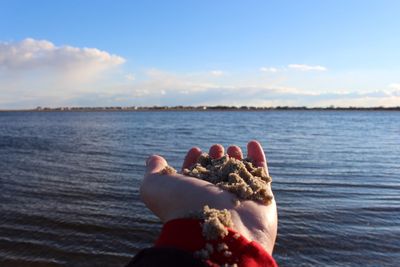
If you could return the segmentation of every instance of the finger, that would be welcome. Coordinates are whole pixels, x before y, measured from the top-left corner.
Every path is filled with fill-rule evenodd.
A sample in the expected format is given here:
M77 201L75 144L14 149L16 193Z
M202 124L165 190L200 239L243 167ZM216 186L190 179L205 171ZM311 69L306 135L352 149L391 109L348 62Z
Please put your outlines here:
M153 155L149 157L146 162L146 174L152 174L157 173L163 170L168 164L166 160L162 157L157 155Z
M201 152L200 148L196 147L192 147L188 152L184 160L183 167L182 165L182 170L186 168L189 168L196 163L198 159L202 152Z
M224 156L224 150L223 146L219 144L214 144L216 145L211 146L209 152L210 157L213 159L218 159Z
M267 163L265 155L261 145L258 141L253 140L248 143L247 148L248 153L248 157L252 159L254 164L258 167L264 167L268 173Z
M244 159L243 158L243 154L240 148L241 147L239 147L235 145L228 147L227 152L227 153L229 156L230 157L240 160Z

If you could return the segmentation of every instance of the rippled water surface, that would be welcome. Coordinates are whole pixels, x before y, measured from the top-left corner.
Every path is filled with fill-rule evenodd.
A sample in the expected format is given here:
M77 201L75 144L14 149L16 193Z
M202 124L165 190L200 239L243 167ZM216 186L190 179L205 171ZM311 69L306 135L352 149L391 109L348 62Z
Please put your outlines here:
M155 153L165 156L171 165L179 167L187 150L195 145L207 150L211 144L218 143L225 145L238 144L244 148L248 140L257 139L263 144L267 154L279 211L279 234L274 256L281 266L399 266L400 258L400 112L324 111L267 111L263 112L180 112L36 113L20 112L0 113L0 266L123 266L140 249L150 246L160 230L160 223L139 200L138 189L144 170L144 161L148 155Z

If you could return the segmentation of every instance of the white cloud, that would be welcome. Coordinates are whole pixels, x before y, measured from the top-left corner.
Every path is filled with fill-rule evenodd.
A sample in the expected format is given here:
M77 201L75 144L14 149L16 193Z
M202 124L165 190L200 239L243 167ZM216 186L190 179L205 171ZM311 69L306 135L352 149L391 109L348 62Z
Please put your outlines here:
M145 79L136 85L137 88L146 89L150 91L159 92L162 90L171 91L202 91L216 86L216 84L209 81L210 77L205 77L201 74L195 75L180 74L164 71L157 69L150 69L145 72Z
M309 106L314 107L326 107L332 105L338 107L377 107L381 106L386 107L394 107L399 106L400 100L400 96L389 96L375 97L359 95L358 97L354 98L346 98L346 97L335 99L325 99L317 101L312 102Z
M223 71L219 70L214 70L210 72L211 75L217 77L223 76L225 73Z
M145 90L138 89L136 90L134 90L131 94L132 97L143 97L148 95L151 93L148 90L144 89Z
M384 91L389 95L396 96L400 96L400 83L390 83L388 87L389 89ZM399 104L400 106L400 101Z
M387 86L391 89L398 90L400 90L400 83L392 83Z
M278 72L278 68L272 67L261 67L260 70L262 72L271 72L273 73Z
M126 74L125 77L128 81L134 81L136 78L134 74L130 73L128 74Z
M80 48L69 46L56 46L51 42L44 40L37 40L29 38L20 42L4 43L0 43L0 67L4 70L26 70L40 68L42 67L55 69L70 69L78 67L80 69L86 67L101 69L106 69L124 63L125 59L119 56L110 54L95 48Z
M94 48L83 48L68 46L57 46L51 42L46 40L37 40L29 38L18 42L0 43L0 105L7 103L22 103L26 101L39 104L46 104L50 103L54 104L61 103L67 99L80 95L100 90L97 83L102 82L106 83L110 77L105 74L125 62L125 58Z
M290 64L289 63L288 68L301 71L326 71L327 69L326 67L318 65L310 66L312 65L298 64Z
M302 64L289 64L287 67L290 69L294 70L303 71L327 71L327 68L323 66L317 65L314 66ZM262 72L274 73L283 71L287 71L287 68L268 67L261 67L260 70Z

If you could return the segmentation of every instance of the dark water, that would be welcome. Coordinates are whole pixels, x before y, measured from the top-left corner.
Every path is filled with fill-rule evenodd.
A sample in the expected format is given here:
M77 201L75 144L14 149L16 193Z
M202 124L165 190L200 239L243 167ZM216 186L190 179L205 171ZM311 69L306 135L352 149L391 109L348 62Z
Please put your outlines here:
M161 224L141 203L138 196L138 187L144 171L144 162L147 156L154 153L163 154L176 168L180 165L187 150L194 144L206 150L213 143L246 145L249 139L258 139L264 146L269 160L270 172L274 179L274 190L278 204L280 221L278 239L274 255L281 266L400 266L400 112L328 112L268 111L264 112L176 112L80 113L0 113L0 266L123 266L139 249L150 246L158 233Z

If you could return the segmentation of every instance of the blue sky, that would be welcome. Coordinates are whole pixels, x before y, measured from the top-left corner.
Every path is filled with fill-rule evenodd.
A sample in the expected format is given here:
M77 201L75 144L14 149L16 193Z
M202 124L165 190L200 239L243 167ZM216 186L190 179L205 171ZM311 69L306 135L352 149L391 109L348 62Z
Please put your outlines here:
M336 106L400 106L400 36L399 1L182 1L36 1L0 0L0 108L29 108L37 106L95 106L112 105L121 106L144 105L240 105L275 106L279 105Z

